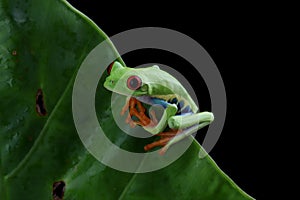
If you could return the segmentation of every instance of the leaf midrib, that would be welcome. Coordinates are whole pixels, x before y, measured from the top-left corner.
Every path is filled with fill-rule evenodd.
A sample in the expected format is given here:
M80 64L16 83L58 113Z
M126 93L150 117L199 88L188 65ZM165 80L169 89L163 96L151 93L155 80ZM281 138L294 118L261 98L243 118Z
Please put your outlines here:
M124 186L124 188L118 199L119 200L123 200L126 196L127 193L132 185L133 185L134 181L139 174L140 173L134 173L131 178L128 182L126 186L125 188ZM140 169L144 163L144 160L145 162L147 156L149 155L147 154L146 154L141 161L139 167L138 165L138 169Z

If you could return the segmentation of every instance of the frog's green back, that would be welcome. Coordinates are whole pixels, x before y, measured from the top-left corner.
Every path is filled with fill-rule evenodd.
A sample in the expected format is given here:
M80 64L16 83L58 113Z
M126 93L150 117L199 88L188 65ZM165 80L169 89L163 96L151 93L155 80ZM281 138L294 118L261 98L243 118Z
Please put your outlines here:
M194 113L198 112L198 108L197 106L189 94L183 86L177 79L167 72L160 69L156 66L152 66L154 67L141 68L133 69L136 70L136 74L142 79L143 83L148 85L148 93L151 97L155 97L163 99L167 101L173 98L177 98L179 102L180 101L184 101L185 106L189 105Z
M150 67L140 68L134 68L126 67L121 64L115 61L109 68L109 75L104 83L104 87L109 90L116 93L128 96L136 96L134 97L145 96L156 97L168 101L172 99L177 98L178 102L183 101L184 106L190 106L191 110L195 113L199 110L197 106L186 90L178 80L167 72L162 70L156 65ZM128 80L132 80L133 77L136 81L137 89L128 87Z

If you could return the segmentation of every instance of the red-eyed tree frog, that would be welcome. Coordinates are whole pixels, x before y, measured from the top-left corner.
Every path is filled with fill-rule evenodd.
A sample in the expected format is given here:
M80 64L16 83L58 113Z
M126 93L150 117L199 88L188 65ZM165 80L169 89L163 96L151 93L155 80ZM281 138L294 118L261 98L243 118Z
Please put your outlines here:
M160 140L154 142L145 146L145 151L148 151L153 148L159 146L164 146L160 151L161 154L165 153L170 146L191 135L200 129L210 124L214 119L213 113L209 112L198 112L198 108L197 106L186 90L177 79L168 73L162 70L156 65L144 68L133 68L122 66L119 62L115 61L108 67L107 71L109 75L104 82L104 87L108 90L128 97L124 107L120 110L123 116L128 109L129 113L125 121L132 126L140 125L148 132L154 135L161 136ZM158 105L163 107L163 113L160 119L158 120L153 110L149 112L149 118L146 113L146 109L142 103L150 105ZM132 120L133 115L139 120Z

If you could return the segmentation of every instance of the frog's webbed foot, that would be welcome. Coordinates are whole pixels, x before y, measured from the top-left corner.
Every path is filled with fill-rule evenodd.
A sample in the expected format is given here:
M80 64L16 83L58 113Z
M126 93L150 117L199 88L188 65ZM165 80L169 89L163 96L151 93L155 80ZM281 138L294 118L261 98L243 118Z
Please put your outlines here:
M155 115L154 111L153 111L149 113L152 119L152 120L145 114L146 110L140 101L139 101L135 98L131 97L126 103L122 109L120 114L123 115L124 115L127 110L129 110L128 114L126 118L126 123L128 123L132 128L136 126L136 125L145 126L155 126L157 123L157 119ZM132 120L133 115L134 116L139 119L137 120Z
M178 134L179 134L183 131L181 130L177 130L171 129L171 130L157 134L157 136L160 136L160 140L156 141L145 146L144 145L144 150L147 151L148 151L154 148L155 147L161 146L165 146L168 142ZM166 152L162 150L158 153L163 154Z

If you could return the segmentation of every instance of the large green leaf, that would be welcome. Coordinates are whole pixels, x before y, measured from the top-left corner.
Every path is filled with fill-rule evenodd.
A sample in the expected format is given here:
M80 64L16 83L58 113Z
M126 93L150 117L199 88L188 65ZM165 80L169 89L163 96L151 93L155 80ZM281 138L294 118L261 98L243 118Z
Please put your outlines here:
M209 156L202 159L198 157L201 147L195 140L182 157L166 168L150 173L136 174L121 172L113 169L102 164L87 152L79 138L74 125L71 105L72 89L77 70L86 56L96 45L107 37L96 25L65 2L60 0L0 0L0 92L1 96L0 113L0 200L24 199L53 199L52 192L54 182L63 180L66 185L64 199L168 199L252 199L234 184L216 165ZM125 134L116 126L111 114L110 103L111 93L102 88L102 84L105 77L101 78L96 99L101 99L101 103L96 106L100 123L111 133L110 139L115 143L123 148L129 148L139 152L143 145L140 141ZM38 94L39 105L44 104L47 113L38 114L36 110L36 100ZM106 53L117 52L112 45Z

